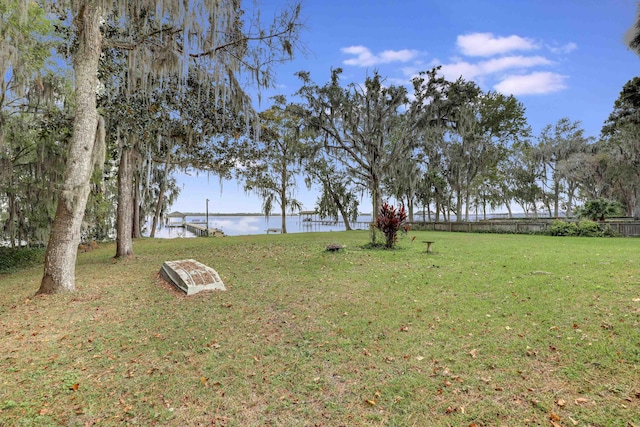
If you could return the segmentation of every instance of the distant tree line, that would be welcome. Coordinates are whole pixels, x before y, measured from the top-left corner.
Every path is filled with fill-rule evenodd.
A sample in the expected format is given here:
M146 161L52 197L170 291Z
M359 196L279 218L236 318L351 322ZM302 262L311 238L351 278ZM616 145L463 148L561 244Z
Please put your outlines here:
M263 151L257 158L247 161L240 175L253 175L246 188L257 193L270 203L276 199L282 208L299 206L293 195L297 186L292 176L274 170L271 176L257 179L253 172L258 168L280 167L305 176L308 185L317 187L320 193L316 208L321 215L343 220L346 226L357 215L359 194L366 192L372 199L371 212L378 213L383 202L392 198L407 207L409 221L450 221L452 213L457 221L468 221L471 214L486 218L487 211L504 208L512 215L512 205L532 216L571 217L586 201L603 200L618 204L626 216L640 217L640 134L640 77L625 84L598 139L586 136L580 122L565 118L544 127L539 135L533 135L526 119L524 106L514 97L491 91L485 93L474 83L459 79L453 82L443 79L437 67L422 73L414 79L412 97L403 86L384 85L384 79L377 73L367 78L363 86L340 84L341 69L332 70L329 82L323 85L313 83L308 73L299 73L303 85L297 94L303 101L285 105L283 97L261 117L270 137L246 143ZM285 148L266 142L278 139L292 142Z

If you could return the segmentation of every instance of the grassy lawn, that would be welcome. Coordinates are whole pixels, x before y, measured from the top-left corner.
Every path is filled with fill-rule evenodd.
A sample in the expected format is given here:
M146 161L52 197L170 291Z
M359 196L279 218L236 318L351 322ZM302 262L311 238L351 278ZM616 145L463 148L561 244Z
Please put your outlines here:
M137 240L135 260L114 262L114 244L78 256L76 293L33 298L43 270L39 267L0 277L0 425L99 425L360 426L640 426L640 240L423 232L410 232L393 251L362 249L369 232L346 232L227 237L218 239ZM162 261L193 258L218 270L228 290L185 297L157 278ZM324 251L327 243L346 244L347 249L335 253ZM423 240L434 240L433 254L426 254Z

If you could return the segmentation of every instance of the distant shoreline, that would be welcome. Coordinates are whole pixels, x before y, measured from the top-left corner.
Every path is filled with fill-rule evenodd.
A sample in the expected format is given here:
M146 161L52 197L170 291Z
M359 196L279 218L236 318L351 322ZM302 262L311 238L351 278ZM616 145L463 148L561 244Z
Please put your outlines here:
M265 217L264 213L222 213L217 212L213 213L208 213L208 217L223 216L258 216ZM180 212L185 216L207 216L207 213L198 213L188 212L184 213ZM359 216L371 216L371 213L360 213ZM273 213L268 216L281 216L281 214L277 213ZM285 216L301 216L297 213L292 214L288 214Z

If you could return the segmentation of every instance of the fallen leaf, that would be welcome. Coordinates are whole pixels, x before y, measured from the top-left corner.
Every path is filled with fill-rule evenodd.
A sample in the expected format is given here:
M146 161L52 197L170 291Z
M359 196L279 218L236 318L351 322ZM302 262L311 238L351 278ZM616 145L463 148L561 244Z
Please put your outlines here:
M566 401L563 399L558 399L556 403L559 407L564 407L566 405Z
M476 359L478 354L478 350L476 349L472 349L469 353L473 359Z
M376 404L375 400L371 399L366 399L365 402L372 406L375 406Z
M450 414L456 411L456 408L453 408L450 406L446 408L445 412L446 414Z
M416 356L416 360L420 361L424 359L424 357L422 356Z
M200 381L204 386L207 386L208 378L204 377L202 377L201 376Z
M585 398L577 398L573 401L578 405L585 404L589 402L589 400Z
M640 302L640 298L633 298L633 300L631 301L636 302Z
M408 326L404 325L402 327L401 325L400 331L403 332L408 332L409 329Z
M73 384L73 385L69 387L70 390L77 391L79 387L79 383L77 383Z
M550 412L549 418L552 422L555 421L560 421L561 419L561 417L556 414L552 412L551 414Z

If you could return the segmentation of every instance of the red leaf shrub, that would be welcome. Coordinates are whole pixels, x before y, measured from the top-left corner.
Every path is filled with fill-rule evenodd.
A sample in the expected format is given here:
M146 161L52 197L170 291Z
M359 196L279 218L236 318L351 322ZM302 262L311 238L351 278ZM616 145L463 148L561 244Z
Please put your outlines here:
M375 227L381 231L385 236L386 241L385 246L387 248L392 248L397 239L397 234L399 230L404 228L407 216L404 205L401 205L399 209L397 209L392 205L385 202L381 207L375 222Z

